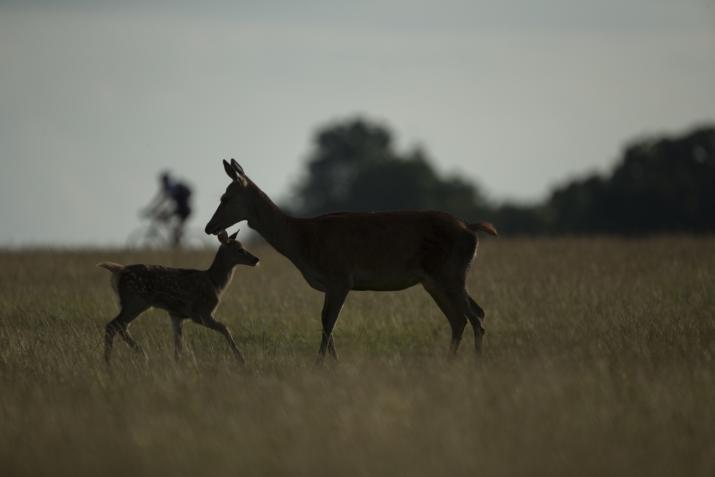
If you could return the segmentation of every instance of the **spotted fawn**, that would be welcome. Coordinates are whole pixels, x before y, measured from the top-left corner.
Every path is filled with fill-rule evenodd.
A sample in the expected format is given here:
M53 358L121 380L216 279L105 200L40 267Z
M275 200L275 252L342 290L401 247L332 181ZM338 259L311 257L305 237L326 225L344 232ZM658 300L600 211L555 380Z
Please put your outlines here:
M224 230L217 235L221 244L211 265L207 270L180 269L151 265L140 264L124 266L116 263L106 262L97 265L112 272L111 284L119 299L120 310L118 315L106 325L105 342L105 362L110 363L114 337L118 333L137 352L144 353L140 346L129 333L129 325L136 317L149 308L154 307L166 310L171 318L175 347L175 355L178 360L182 353L182 322L187 319L221 333L226 339L237 360L243 364L243 358L228 328L213 316L220 302L222 293L230 283L236 265L256 266L260 260L244 249L241 243L236 240L237 232L229 237Z

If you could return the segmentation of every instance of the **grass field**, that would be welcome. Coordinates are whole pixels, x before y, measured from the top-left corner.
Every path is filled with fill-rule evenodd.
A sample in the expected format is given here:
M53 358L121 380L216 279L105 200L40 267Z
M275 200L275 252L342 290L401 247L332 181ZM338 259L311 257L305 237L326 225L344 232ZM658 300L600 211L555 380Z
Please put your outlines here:
M487 312L484 356L475 364L471 329L467 330L457 361L446 361L450 326L420 287L399 293L351 293L335 330L340 364L321 367L313 365L320 338L321 294L310 289L290 263L266 247L251 250L263 260L258 269L240 267L217 315L230 326L248 362L244 370L236 365L222 337L188 322L185 327L186 357L175 364L169 320L162 312L148 311L131 328L151 359L147 363L117 339L112 370L102 363L102 334L105 323L117 313L108 273L95 267L100 260L155 263L187 267L208 267L210 254L133 253L117 251L0 251L0 475L175 475L551 475L715 475L715 238L676 237L635 240L601 239L483 240L469 283L471 293Z

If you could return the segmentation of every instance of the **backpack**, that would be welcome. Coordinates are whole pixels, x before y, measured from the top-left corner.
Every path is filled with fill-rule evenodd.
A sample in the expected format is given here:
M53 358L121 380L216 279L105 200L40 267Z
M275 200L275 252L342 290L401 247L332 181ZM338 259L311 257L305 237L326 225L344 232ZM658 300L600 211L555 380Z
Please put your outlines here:
M172 191L172 195L177 202L187 202L191 195L191 190L188 186L180 182L175 183Z

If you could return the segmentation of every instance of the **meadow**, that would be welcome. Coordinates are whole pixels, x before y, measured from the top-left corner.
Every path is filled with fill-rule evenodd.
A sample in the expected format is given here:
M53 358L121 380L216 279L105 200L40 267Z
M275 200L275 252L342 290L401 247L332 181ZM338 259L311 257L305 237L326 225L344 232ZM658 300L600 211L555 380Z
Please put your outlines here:
M482 239L468 289L487 314L483 356L475 360L471 330L467 328L457 360L448 361L449 325L421 287L394 293L352 292L334 331L340 363L316 366L322 294L310 289L290 263L266 246L247 247L263 260L258 268L239 267L216 316L230 327L248 363L238 367L221 335L190 323L185 324L186 355L175 363L169 318L162 312L150 310L135 321L131 331L150 357L147 362L118 339L111 370L102 361L102 331L117 309L107 272L95 267L96 262L153 263L185 267L208 267L213 253L134 252L118 250L1 250L0 256L0 476L165 475L495 475L715 475L715 238L686 236L649 238Z

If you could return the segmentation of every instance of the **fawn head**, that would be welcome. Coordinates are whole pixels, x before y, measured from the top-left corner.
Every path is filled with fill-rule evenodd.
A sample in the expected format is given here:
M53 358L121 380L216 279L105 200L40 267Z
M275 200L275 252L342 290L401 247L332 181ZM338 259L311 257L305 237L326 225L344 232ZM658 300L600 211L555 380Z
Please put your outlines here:
M259 263L259 259L243 248L241 242L237 241L236 238L238 231L229 236L225 230L221 230L217 235L218 238L221 244L219 248L218 254L221 254L222 259L233 265L242 265L255 266Z
M252 198L250 194L250 181L244 172L242 167L232 158L230 163L223 159L223 165L227 175L233 180L227 187L225 192L221 197L219 205L212 217L205 227L206 234L217 234L234 224L243 220L248 219L252 202Z

